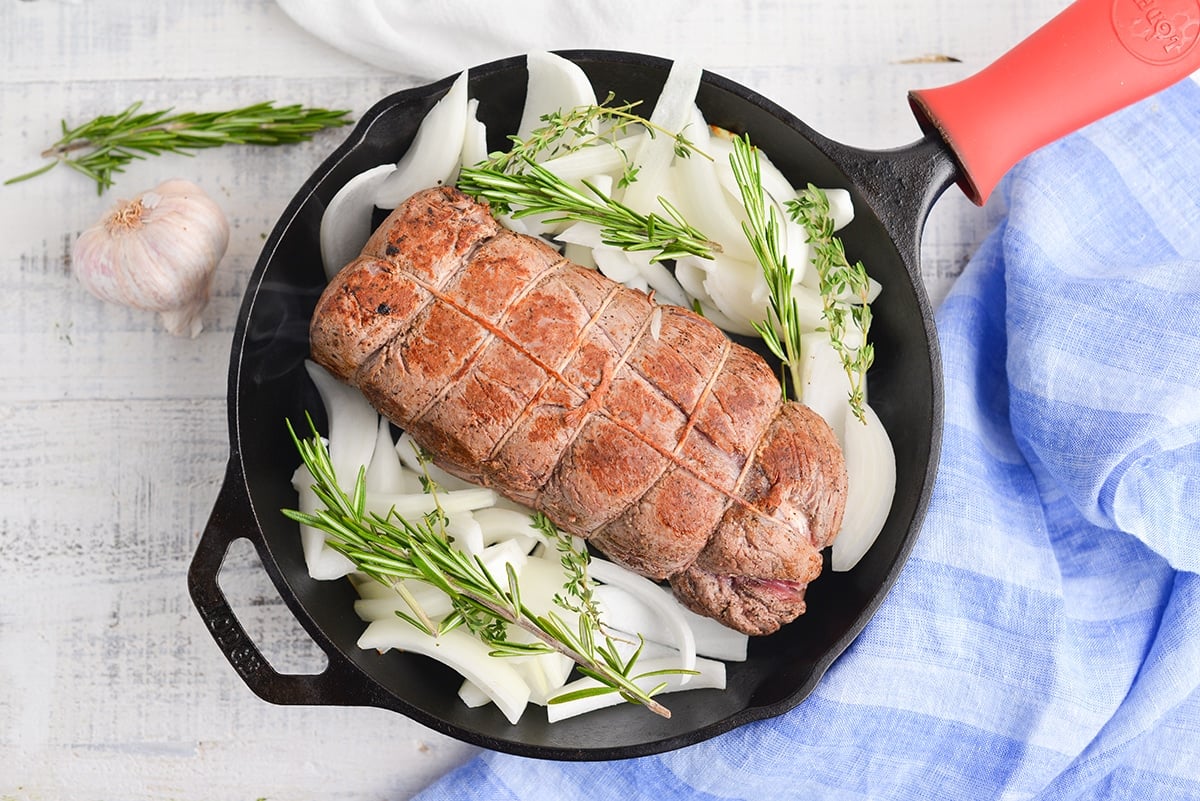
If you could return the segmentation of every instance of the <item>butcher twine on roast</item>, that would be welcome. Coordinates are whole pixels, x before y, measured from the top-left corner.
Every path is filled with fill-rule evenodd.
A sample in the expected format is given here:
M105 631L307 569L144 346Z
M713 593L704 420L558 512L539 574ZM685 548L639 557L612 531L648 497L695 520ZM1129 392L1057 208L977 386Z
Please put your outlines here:
M652 579L666 579L688 607L750 634L769 634L805 611L804 587L821 572L821 552L840 528L846 493L846 468L835 436L821 417L799 403L781 401L778 381L763 359L690 310L664 305L565 259L543 242L502 229L484 206L450 187L420 191L392 213L367 242L362 255L336 275L318 302L311 324L312 358L359 389L381 413L407 431L445 470L545 512L559 527L583 537L609 557Z

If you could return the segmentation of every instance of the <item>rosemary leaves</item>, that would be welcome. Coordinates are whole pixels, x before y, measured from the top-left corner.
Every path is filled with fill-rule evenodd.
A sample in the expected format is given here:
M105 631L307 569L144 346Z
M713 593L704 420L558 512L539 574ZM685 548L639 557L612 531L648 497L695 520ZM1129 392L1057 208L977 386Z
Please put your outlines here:
M349 124L348 111L304 107L300 105L277 106L270 101L228 111L175 113L168 109L142 113L140 103L134 103L118 114L100 116L76 127L68 127L66 120L61 121L62 137L40 155L52 161L36 169L5 181L6 185L30 179L46 172L61 163L86 175L96 183L98 195L113 185L113 174L120 173L133 160L169 152L188 154L192 151L229 144L280 145L306 141L323 129Z
M613 199L588 182L583 182L588 192L580 191L537 163L525 160L522 172L508 173L482 168L462 168L458 180L458 188L467 194L489 203L497 213L510 214L515 218L533 215L547 215L545 222L571 221L592 223L599 226L603 243L629 251L655 251L650 261L672 260L688 254L707 257L720 248L687 222L665 198L658 198L666 217L654 213L642 214Z
M868 301L871 286L862 262L849 263L841 240L835 234L827 196L816 186L809 184L796 198L786 200L784 204L791 219L804 227L813 249L813 263L818 276L823 316L831 344L840 356L849 381L848 401L855 418L865 423L865 379L874 358L874 349L867 339L871 321L871 310ZM746 136L736 136L730 160L747 215L743 229L761 267L769 290L769 319L752 323L766 345L792 376L792 384L798 387L797 373L801 351L801 327L792 291L794 272L788 265L780 243L780 223L763 187L757 152ZM781 380L783 395L787 397L787 380ZM848 294L859 302L843 300Z
M800 338L801 334L796 303L792 295L794 272L788 264L780 242L780 223L773 206L768 206L766 192L763 186L759 158L748 137L735 136L730 161L748 219L742 223L743 230L760 265L769 291L769 319L751 322L770 351L781 361L782 369L791 373L792 383L798 390L799 382L796 376L801 352ZM781 379L782 395L787 398L788 379L784 375Z
M653 251L652 262L671 260L688 254L708 258L721 247L688 223L665 198L658 197L663 213L639 213L584 180L583 191L540 165L537 160L597 146L610 147L622 157L625 165L617 185L625 186L637 180L637 168L619 142L632 129L645 130L651 138L663 134L672 137L676 156L687 157L700 151L681 133L664 131L634 112L637 102L613 106L611 93L603 103L554 112L540 117L544 124L524 139L511 136L512 147L506 152L494 153L478 166L462 168L456 186L465 193L490 204L496 212L517 218L543 214L547 223L564 221L587 222L600 226L603 243L629 251Z
M519 577L510 565L502 578L492 574L480 558L455 548L444 529L449 519L439 503L419 520L410 520L391 512L385 517L365 510L365 471L361 470L349 495L340 488L326 447L309 420L312 436L303 440L287 425L299 454L314 479L313 490L325 508L313 514L284 509L286 517L325 532L330 546L347 557L359 571L386 585L402 589L401 581L414 580L437 587L451 599L452 613L436 622L423 612L410 594L403 594L412 614L398 611L397 616L432 638L463 627L487 646L494 657L519 656L556 651L570 657L582 674L600 682L601 687L562 694L550 700L553 704L598 693L619 693L625 700L642 705L667 718L670 711L652 697L665 685L659 684L646 691L637 682L652 676L690 672L677 670L636 673L640 645L628 659L622 656L613 637L599 625L586 573L587 553L579 550L542 515L534 523L556 543L565 569L565 591L554 600L558 610L539 611L530 609L522 600ZM533 636L527 642L509 636L514 627ZM577 617L578 625L568 624L566 611Z

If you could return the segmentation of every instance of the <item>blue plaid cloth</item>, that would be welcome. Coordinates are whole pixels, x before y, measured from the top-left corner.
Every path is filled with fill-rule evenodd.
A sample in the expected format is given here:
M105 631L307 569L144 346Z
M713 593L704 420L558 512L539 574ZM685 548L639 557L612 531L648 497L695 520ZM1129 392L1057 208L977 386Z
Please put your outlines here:
M946 420L941 470L924 530L897 584L877 615L807 700L790 713L675 752L625 762L553 763L487 753L428 787L421 799L812 799L1200 799L1200 282L1200 85L1187 81L1044 149L1019 164L1003 182L1008 215L971 262L938 313L946 380Z

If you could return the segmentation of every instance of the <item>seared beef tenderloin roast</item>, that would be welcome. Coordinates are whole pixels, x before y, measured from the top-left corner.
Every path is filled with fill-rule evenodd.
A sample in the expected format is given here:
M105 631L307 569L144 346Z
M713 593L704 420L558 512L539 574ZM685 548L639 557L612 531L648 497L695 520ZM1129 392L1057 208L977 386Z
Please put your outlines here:
M545 512L557 525L585 538L609 557L653 579L666 579L689 607L749 634L769 634L804 611L804 588L821 572L821 553L840 528L846 494L846 474L840 447L826 422L802 404L781 401L778 380L763 359L690 310L656 304L647 296L570 262L541 241L504 230L482 205L449 187L418 192L388 217L355 260L337 274L320 299L310 326L313 359L360 390L379 411L409 433L448 471Z

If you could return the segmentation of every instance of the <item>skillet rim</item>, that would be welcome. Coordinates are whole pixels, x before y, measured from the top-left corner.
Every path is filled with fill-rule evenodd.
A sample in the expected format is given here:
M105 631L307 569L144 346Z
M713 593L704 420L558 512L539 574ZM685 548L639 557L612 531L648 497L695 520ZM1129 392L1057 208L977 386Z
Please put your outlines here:
M929 301L913 264L919 252L919 242L897 242L895 232L888 233L913 284L928 343L933 387L930 455L915 511L890 569L854 622L813 664L807 678L786 696L769 704L751 705L713 723L672 736L626 746L589 749L551 747L495 738L448 722L394 695L341 650L316 622L299 599L271 553L247 483L240 404L248 330L265 277L283 240L331 172L362 145L369 133L393 108L406 102L439 96L456 78L451 77L391 94L372 104L344 140L301 185L270 232L249 279L234 334L228 379L228 421L231 453L225 482L239 484L255 530L237 535L249 538L261 555L263 565L284 602L333 663L338 658L351 667L360 680L383 691L368 691L348 704L378 706L397 711L429 727L472 744L524 756L568 760L622 759L659 753L705 740L756 720L775 717L797 706L812 693L831 665L859 635L889 593L914 547L930 498L940 450L942 407L940 356ZM834 163L849 149L820 135L781 106L740 84L705 70L703 81L727 92L773 116L808 141ZM573 61L594 61L667 70L672 61L657 56L608 50L564 50L555 52ZM525 55L518 55L470 68L471 79L524 69Z

